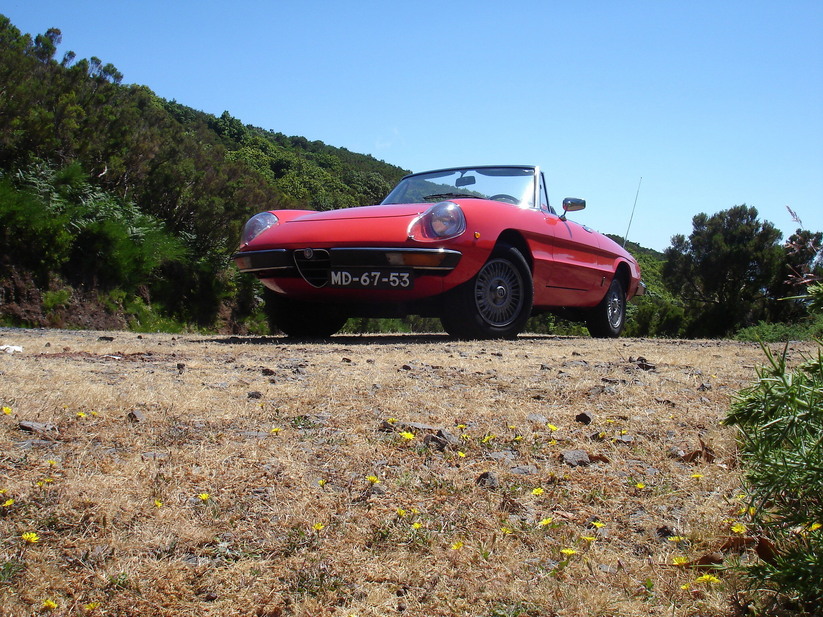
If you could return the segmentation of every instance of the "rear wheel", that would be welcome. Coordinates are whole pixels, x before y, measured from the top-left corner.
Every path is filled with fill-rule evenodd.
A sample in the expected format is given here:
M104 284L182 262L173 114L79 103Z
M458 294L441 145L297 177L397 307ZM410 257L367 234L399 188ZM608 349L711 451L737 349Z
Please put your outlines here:
M449 334L458 338L473 339L515 338L522 330L531 313L533 300L533 283L528 265L522 254L515 247L503 246L495 250L490 258L471 280L453 290L447 298L441 319L444 328Z
M298 301L284 297L266 289L265 296L267 318L271 331L278 330L290 337L299 338L327 338L339 331L347 321L348 316L335 305Z
M601 302L588 313L586 323L591 336L598 338L614 338L619 336L625 324L626 312L626 293L621 282L618 278L614 278L606 294Z

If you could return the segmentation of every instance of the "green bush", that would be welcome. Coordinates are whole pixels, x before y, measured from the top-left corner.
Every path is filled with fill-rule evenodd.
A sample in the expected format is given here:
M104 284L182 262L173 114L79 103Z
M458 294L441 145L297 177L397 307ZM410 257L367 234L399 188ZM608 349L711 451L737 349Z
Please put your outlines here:
M741 390L724 423L740 427L741 453L753 524L762 538L761 545L767 549L758 552L763 558L744 570L756 589L771 592L771 610L787 609L796 614L813 614L823 602L823 452L823 353L819 348L817 357L808 359L793 372L786 370L786 354L776 356L764 346L769 365L758 370L758 379L751 387Z

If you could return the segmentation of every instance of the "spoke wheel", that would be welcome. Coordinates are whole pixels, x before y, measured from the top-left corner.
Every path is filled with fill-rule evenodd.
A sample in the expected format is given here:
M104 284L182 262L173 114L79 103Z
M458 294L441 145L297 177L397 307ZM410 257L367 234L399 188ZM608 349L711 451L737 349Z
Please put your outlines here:
M611 338L618 337L622 331L625 324L626 314L626 294L619 279L614 278L606 294L599 304L589 313L587 320L587 326L591 335L597 338Z
M447 297L441 316L441 322L448 333L458 338L471 339L515 338L523 329L532 309L533 295L533 284L529 267L522 254L516 248L506 246L498 248L475 276L469 281L453 290Z
M524 278L509 260L501 258L488 261L478 274L474 286L476 308L480 317L492 327L501 328L507 327L521 314L524 301Z

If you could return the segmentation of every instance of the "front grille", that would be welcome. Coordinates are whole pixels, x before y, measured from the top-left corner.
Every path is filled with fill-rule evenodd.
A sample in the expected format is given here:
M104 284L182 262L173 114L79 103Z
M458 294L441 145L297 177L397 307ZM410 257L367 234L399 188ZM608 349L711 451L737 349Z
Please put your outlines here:
M329 253L326 249L315 249L307 248L294 251L294 262L300 274L304 280L313 286L319 288L326 286L328 283L331 264Z

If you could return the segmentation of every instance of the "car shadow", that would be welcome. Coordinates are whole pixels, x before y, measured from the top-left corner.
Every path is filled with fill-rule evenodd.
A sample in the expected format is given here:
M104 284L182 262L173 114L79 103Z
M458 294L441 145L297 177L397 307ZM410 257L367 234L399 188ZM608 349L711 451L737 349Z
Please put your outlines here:
M463 340L454 338L444 333L428 333L424 334L406 333L404 334L378 334L336 335L326 338L298 338L279 336L250 335L246 336L228 335L221 337L194 340L191 342L199 342L232 345L303 345L309 344L324 345L330 344L351 346L364 345L417 345L468 342ZM553 340L575 338L566 336L550 335L520 334L516 340ZM485 341L491 343L494 339Z

